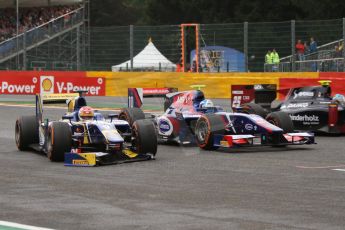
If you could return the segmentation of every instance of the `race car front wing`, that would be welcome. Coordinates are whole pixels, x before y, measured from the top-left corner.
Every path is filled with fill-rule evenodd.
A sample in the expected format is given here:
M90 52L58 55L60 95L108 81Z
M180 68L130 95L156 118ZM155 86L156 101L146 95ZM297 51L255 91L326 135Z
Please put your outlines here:
M264 134L258 135L226 135L214 134L214 146L221 147L229 148L236 147L244 147L267 146L279 146L294 145L315 144L314 133L287 133L285 134L278 134L268 135Z

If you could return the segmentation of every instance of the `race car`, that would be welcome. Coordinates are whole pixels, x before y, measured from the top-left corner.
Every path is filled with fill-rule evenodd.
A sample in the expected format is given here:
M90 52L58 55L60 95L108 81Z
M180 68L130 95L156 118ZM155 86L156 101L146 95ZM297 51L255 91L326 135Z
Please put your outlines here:
M149 120L145 119L143 112L139 109L135 108L131 109L127 108L121 110L120 114L110 114L106 120L103 115L87 105L81 91L75 98L74 95L50 95L47 97L41 97L41 95L36 95L36 115L32 116L21 116L16 120L15 129L15 139L17 147L21 151L32 149L45 153L51 161L64 161L66 166L91 166L149 160L154 159L157 151L157 142L154 124ZM48 103L56 103L67 98L68 112L64 114L60 120L55 121L49 120L43 116L43 104ZM137 115L130 123L124 120L118 119L121 114L129 114Z
M263 145L278 146L309 144L314 144L314 135L310 133L298 133L294 132L292 122L289 116L282 112L277 112L271 113L267 120L257 115L241 113L225 112L220 106L214 106L212 101L205 98L204 93L200 90L191 90L189 91L177 92L166 95L165 105L168 108L164 114L155 118L158 137L161 140L168 142L175 142L183 144L189 144L196 143L200 148L208 150L216 149L220 147L261 146Z
M288 93L284 101L276 100L271 103L270 109L265 109L258 104L250 103L242 105L243 106L237 110L240 112L244 112L257 114L264 117L270 112L275 111L281 111L288 114L293 122L294 127L296 130L309 131L320 133L325 133L338 134L345 133L345 97L337 93L333 98L330 85L331 81L319 81L321 85L303 87L291 88Z

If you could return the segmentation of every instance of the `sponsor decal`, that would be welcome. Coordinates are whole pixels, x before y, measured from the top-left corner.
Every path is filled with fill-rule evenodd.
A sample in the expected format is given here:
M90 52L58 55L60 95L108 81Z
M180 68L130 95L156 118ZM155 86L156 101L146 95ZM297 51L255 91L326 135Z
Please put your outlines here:
M312 97L314 96L314 92L309 92L305 91L299 92L297 93L295 90L293 99L296 99L298 97Z
M41 93L71 93L80 90L84 90L88 91L87 95L92 96L97 96L104 95L105 89L104 79L100 78L72 78L48 76L41 76Z
M282 109L289 108L303 108L308 107L309 103L291 103L293 104L289 104L286 106L287 105L282 105L281 107Z
M40 93L46 94L71 93L76 90L88 90L88 96L105 96L105 79L101 77L95 78L88 78L80 75L80 72L67 73L61 77L61 74L57 72L46 72L48 74L39 76L36 72L27 72L8 72L0 74L0 93L3 94L27 94L25 95ZM56 73L57 76L53 75Z
M319 116L313 115L290 115L291 120L294 121L302 122L302 123L307 125L314 124L319 124L320 122Z
M73 160L72 163L74 165L87 165L90 163L86 160Z
M159 132L160 134L168 136L172 134L173 128L172 123L166 118L165 117L161 118L158 122L158 126Z
M40 80L41 93L54 93L54 77L52 76L42 76L41 75Z
M143 88L143 92L144 96L149 95L164 95L170 93L170 89L168 88Z
M244 94L243 90L234 90L233 89L232 94L243 95Z
M12 79L1 81L0 90L1 93L4 94L35 94L37 91L37 78L33 77L34 78L15 80L17 79Z
M265 88L261 85L259 84L258 84L256 85L254 85L254 89L257 90L261 90Z
M253 130L253 125L251 124L245 124L245 129L249 131Z

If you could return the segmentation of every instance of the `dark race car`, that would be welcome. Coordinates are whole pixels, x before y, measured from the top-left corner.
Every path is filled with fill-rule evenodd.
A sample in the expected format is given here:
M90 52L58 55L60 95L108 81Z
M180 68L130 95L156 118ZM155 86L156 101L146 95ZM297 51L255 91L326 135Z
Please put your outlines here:
M41 95L36 95L36 115L32 116L22 116L17 119L15 127L15 136L16 144L19 150L23 151L31 148L45 153L51 161L64 161L65 165L86 166L90 166L138 161L154 159L157 149L157 142L154 124L149 120L145 120L144 114L141 110L136 108L130 109L123 109L119 115L112 114L107 119L100 113L87 106L85 99L82 95L75 97L67 97L68 108L68 112L64 114L60 120L49 120L43 116L43 104L48 103L56 103L62 99L66 101L64 95L51 95L47 98L42 98ZM136 120L132 120L130 124L126 121L117 118L125 113L130 113L135 114Z
M331 133L336 134L345 133L345 113L344 109L345 105L345 99L343 95L338 94L331 98L331 93L330 81L320 81L321 85L294 88L290 89L284 101L275 100L271 104L270 111L280 111L289 114L295 129L298 130L309 131L321 133ZM242 105L242 106L238 111L257 114L265 117L269 111L264 109L259 105L252 103Z
M196 143L201 149L215 149L219 147L259 146L265 145L274 146L280 146L306 144L310 144L314 143L314 135L309 133L295 133L293 129L292 122L289 116L282 112L275 112L266 120L257 115L240 113L226 112L219 106L214 106L211 100L205 99L204 93L200 89L167 94L165 100L166 112L162 115L155 118L157 129L158 139L169 142L188 143Z

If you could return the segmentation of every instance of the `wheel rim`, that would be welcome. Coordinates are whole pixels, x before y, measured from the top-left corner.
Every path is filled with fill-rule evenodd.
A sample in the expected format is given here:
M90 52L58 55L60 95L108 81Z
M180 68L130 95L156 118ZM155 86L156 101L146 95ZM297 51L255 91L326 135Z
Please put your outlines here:
M21 146L20 145L20 128L18 123L17 121L15 128L15 139L17 147Z
M208 133L208 124L204 121L200 121L202 122L199 122L196 128L196 136L199 142L204 143L205 143Z
M139 148L138 143L138 132L136 128L137 127L133 127L132 134L131 143L132 147L135 152L138 152Z

